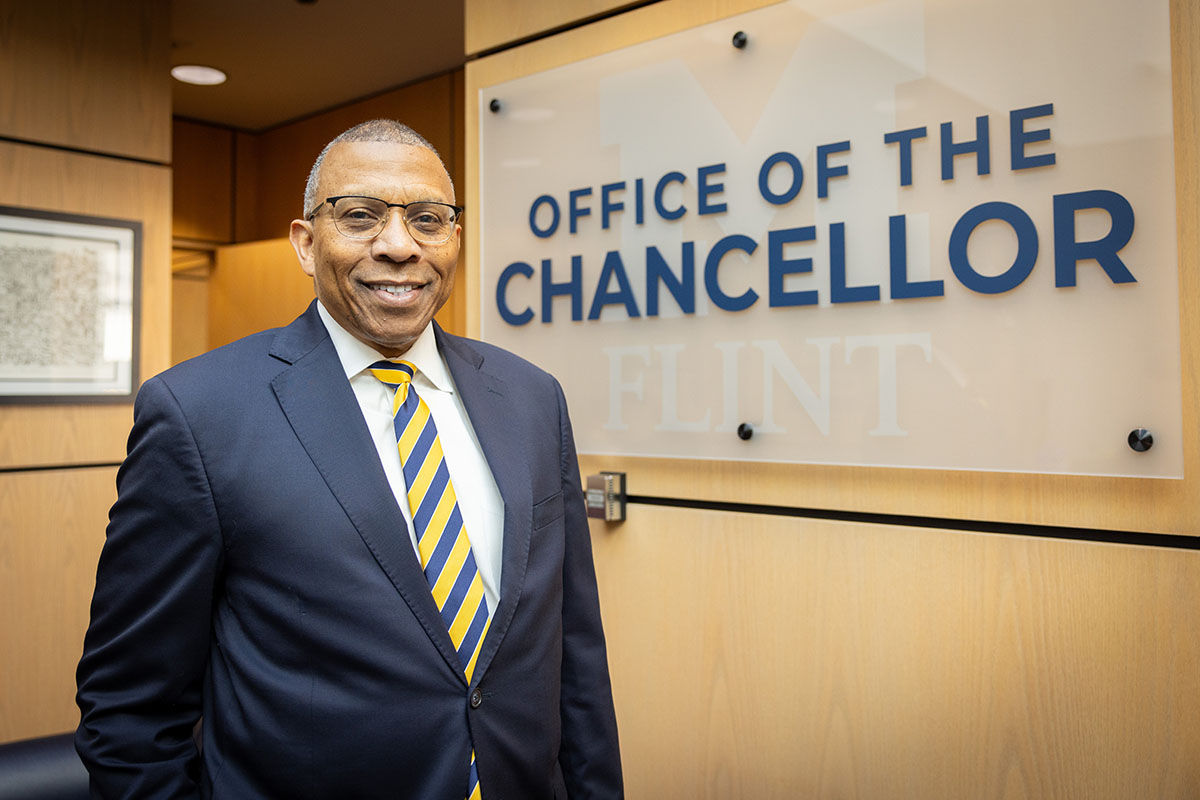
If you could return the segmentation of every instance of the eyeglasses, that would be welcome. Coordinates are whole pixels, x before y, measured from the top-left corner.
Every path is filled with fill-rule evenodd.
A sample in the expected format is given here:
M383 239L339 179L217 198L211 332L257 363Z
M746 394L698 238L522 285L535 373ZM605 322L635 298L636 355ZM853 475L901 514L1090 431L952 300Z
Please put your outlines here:
M330 205L333 225L344 236L356 239L372 239L382 232L387 222L389 208L402 208L405 227L414 240L424 245L437 245L448 241L452 236L455 224L464 208L440 202L424 201L405 204L389 203L377 198L362 196L336 196L327 198L313 210L309 217L310 222L323 206Z

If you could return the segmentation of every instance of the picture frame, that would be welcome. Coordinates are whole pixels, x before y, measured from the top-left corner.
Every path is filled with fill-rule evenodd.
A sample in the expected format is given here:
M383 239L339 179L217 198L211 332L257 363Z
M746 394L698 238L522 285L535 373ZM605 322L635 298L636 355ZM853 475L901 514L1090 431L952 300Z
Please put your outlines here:
M138 385L142 222L0 205L0 404L131 402Z

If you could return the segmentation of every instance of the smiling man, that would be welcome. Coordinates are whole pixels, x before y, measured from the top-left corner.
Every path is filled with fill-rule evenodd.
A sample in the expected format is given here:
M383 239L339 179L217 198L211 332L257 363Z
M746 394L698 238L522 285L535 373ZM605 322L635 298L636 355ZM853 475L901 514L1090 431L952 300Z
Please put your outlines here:
M99 797L530 799L622 796L619 751L587 523L565 400L555 379L509 352L444 333L432 320L452 290L461 232L452 182L430 143L400 123L379 119L354 127L326 146L308 178L303 213L289 233L303 270L313 277L317 299L293 324L244 339L173 368L143 385L98 573L91 621L78 674L81 723L75 740Z

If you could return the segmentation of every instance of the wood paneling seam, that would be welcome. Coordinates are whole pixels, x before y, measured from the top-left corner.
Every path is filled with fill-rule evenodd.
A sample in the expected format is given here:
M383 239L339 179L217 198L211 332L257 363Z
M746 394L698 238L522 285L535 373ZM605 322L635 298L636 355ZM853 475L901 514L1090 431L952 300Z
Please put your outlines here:
M144 158L120 154L39 141L10 136L0 135L0 142L10 143L36 147L76 154L102 157L124 162L129 162L153 166L171 167L171 162Z

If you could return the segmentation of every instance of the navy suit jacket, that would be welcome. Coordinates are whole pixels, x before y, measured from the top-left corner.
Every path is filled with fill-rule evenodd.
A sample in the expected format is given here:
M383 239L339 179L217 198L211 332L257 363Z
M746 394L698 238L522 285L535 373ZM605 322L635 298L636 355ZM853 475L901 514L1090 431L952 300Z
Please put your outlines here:
M505 502L500 599L469 687L432 597L352 390L314 304L290 326L254 335L177 366L144 383L135 403L135 419L99 566L91 620L78 673L78 751L92 774L93 794L103 797L334 798L406 798L463 800L473 745L485 800L618 797L622 792L618 746L588 527L565 398L553 377L501 349L436 331L438 343ZM191 733L202 713L202 749L199 754Z

